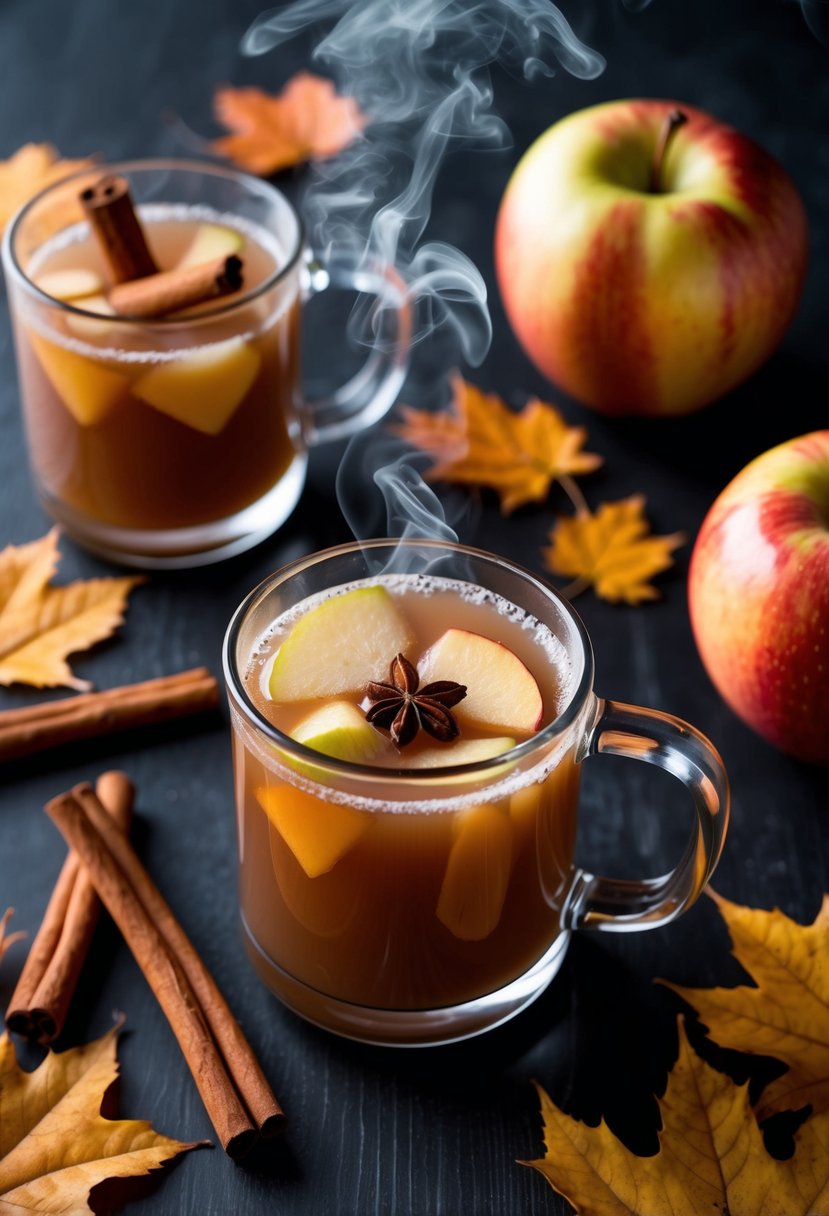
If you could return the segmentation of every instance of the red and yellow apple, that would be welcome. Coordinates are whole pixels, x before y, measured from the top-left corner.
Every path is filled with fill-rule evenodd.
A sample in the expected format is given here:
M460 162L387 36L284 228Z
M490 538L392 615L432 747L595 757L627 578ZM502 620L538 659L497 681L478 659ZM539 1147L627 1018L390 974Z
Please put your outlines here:
M701 110L675 102L644 99L613 102L581 110L554 124L531 146L513 172L500 204L495 237L496 272L502 300L515 335L538 370L580 402L611 415L680 415L706 405L745 379L773 353L791 322L801 294L808 251L807 219L799 193L780 163L750 139ZM686 118L664 142L675 110Z
M711 506L695 542L690 563L688 591L691 622L698 649L709 676L727 703L746 723L776 747L802 760L829 764L829 429L793 439L758 456L735 477Z

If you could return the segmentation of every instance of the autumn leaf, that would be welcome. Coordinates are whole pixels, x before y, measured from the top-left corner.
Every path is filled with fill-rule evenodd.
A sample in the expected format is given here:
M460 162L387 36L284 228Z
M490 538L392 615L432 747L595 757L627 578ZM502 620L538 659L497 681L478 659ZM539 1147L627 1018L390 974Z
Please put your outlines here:
M88 1045L58 1053L51 1050L33 1073L20 1070L8 1033L0 1037L0 1214L40 1212L87 1213L92 1211L88 1201L91 1188L107 1179L123 1179L147 1175L178 1155L207 1142L183 1143L158 1134L147 1121L105 1119L100 1112L104 1095L119 1074L116 1056L119 1023L106 1034Z
M552 573L573 578L576 582L566 590L571 596L591 584L600 597L611 602L623 601L632 604L657 598L657 591L650 583L650 578L673 565L672 550L684 543L685 537L680 533L658 537L648 535L649 525L644 515L644 496L636 495L619 501L601 504L596 512L582 511L573 517L560 517L550 536L551 544L543 553L545 564Z
M398 435L436 460L426 473L429 479L491 488L498 492L504 515L525 503L546 499L553 480L594 471L603 462L598 455L581 451L587 435L583 427L570 427L556 408L533 397L519 412L509 409L498 396L484 392L455 375L451 411L432 412L403 407L403 424L393 428Z
M90 683L75 677L66 661L68 655L85 649L108 636L122 623L128 594L142 579L134 577L106 578L79 580L64 586L56 586L49 582L58 564L58 529L53 529L40 540L21 546L7 546L0 554L0 685L22 682L39 687L63 685L77 689L90 688Z
M580 1216L711 1216L715 1213L745 1216L820 1216L829 1211L829 1112L806 1121L795 1135L795 1156L782 1162L766 1153L763 1136L749 1106L747 1086L738 1086L705 1063L691 1049L681 1026L678 1057L660 1104L662 1126L659 1151L651 1157L638 1157L617 1140L603 1121L597 1128L583 1124L562 1113L539 1086L544 1130L545 1156L521 1163L537 1169L557 1192L567 1198Z
M788 1071L764 1089L757 1109L760 1119L781 1110L797 1110L808 1104L817 1112L829 1112L829 895L825 896L814 924L802 926L777 909L770 911L742 907L710 892L730 932L734 955L758 986L739 986L731 988L691 989L661 981L691 1004L717 1044L744 1052L773 1056L788 1065Z
M55 148L48 144L29 144L22 147L7 160L0 162L0 234L15 211L37 193L49 185L93 163L90 159L76 160L62 160Z
M13 909L9 907L0 919L0 961L2 961L4 955L9 948L18 941L23 939L27 935L22 931L18 931L11 934L5 933L10 919L13 914Z
M303 71L291 79L279 95L271 95L256 87L237 88L225 87L217 89L214 98L214 111L219 122L234 133L212 141L211 150L252 173L265 176L310 159L320 159L334 156L355 139L369 121L354 100L337 94L331 81Z

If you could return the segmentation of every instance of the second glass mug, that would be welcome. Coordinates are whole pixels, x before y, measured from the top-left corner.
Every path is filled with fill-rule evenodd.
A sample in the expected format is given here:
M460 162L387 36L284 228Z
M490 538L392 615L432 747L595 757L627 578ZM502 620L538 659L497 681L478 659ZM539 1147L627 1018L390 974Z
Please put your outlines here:
M308 446L346 436L383 417L399 392L408 362L410 312L404 285L391 267L320 266L308 249L299 216L287 198L267 182L210 163L159 159L118 163L61 180L24 205L8 227L3 244L3 260L16 343L18 372L31 468L43 507L84 547L123 564L148 567L187 567L216 561L249 548L277 529L294 509L305 483ZM82 188L104 172L126 176L139 215L157 224L171 215L194 223L225 224L242 229L253 262L266 260L251 288L196 315L139 322L54 298L36 286L44 254L58 257L86 227L78 197ZM326 397L309 401L302 391L300 367L300 316L305 300L330 285L376 297L371 350L361 371Z
M593 691L594 664L589 637L570 604L534 574L498 556L447 542L378 540L345 545L307 556L278 571L248 595L231 620L225 639L224 667L232 724L238 829L240 901L244 944L260 977L285 1004L306 1019L340 1035L372 1043L412 1046L446 1043L478 1034L511 1018L539 996L561 966L572 929L627 931L663 926L687 910L699 896L720 859L729 815L729 784L721 759L709 741L691 725L660 711L600 699ZM324 597L334 589L376 582L402 558L403 571L419 570L498 595L546 626L560 645L569 671L567 697L553 721L504 756L449 768L389 770L329 758L298 743L272 725L258 707L245 680L252 661L271 624L311 597ZM695 818L687 847L676 867L660 877L637 881L602 878L574 866L581 768L588 756L614 754L653 763L678 777L690 796ZM281 803L291 811L313 849L331 850L331 839L347 844L310 874L270 811ZM445 896L450 873L461 905L478 900L477 922L471 933L447 919Z

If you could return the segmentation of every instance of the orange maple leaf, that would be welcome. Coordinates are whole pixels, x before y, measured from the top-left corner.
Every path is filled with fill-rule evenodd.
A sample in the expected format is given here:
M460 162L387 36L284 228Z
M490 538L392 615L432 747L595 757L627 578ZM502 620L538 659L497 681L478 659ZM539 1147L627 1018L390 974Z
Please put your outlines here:
M777 908L770 911L743 907L709 891L728 927L735 957L755 981L756 987L742 985L730 988L692 989L661 981L691 1004L715 1041L724 1047L778 1058L789 1066L786 1072L762 1092L757 1112L762 1119L777 1111L812 1106L816 1112L829 1112L829 895L825 896L813 925L797 924Z
M158 1133L144 1120L110 1120L100 1113L103 1098L118 1076L116 1048L120 1023L97 1041L58 1053L50 1050L35 1071L24 1071L18 1066L8 1033L0 1037L0 1212L9 1214L54 1211L65 1213L91 1213L90 1190L105 1180L117 1187L118 1209L130 1196L124 1192L130 1178L144 1176L183 1153L203 1145L207 1142L180 1142Z
M234 133L212 141L211 149L248 171L261 176L267 176L304 161L334 156L355 139L369 121L354 99L339 96L330 80L302 71L291 79L279 95L271 95L256 87L236 88L227 86L217 89L214 98L214 111L219 122Z
M544 564L553 573L574 578L574 582L565 592L572 596L591 584L600 597L611 602L623 601L632 604L657 598L658 593L648 580L673 564L671 551L684 543L686 538L680 533L660 537L648 536L649 525L644 515L645 498L639 494L619 501L601 504L595 514L583 510L573 517L560 516L550 534L551 546L543 551Z
M16 210L45 187L85 167L92 167L93 163L90 159L74 160L62 160L55 148L48 144L30 144L22 147L8 159L0 162L0 234ZM82 185L78 185L79 193Z
M524 504L545 499L554 480L593 471L603 463L598 455L581 451L587 435L584 427L570 427L555 407L534 397L519 411L510 410L497 395L485 393L456 375L453 379L453 401L449 411L432 412L403 407L403 424L394 428L395 433L436 460L427 472L427 478L492 488L499 494L504 515Z
M697 1216L703 1213L727 1212L734 1216L770 1216L771 1212L795 1216L813 1216L829 1210L829 1112L811 1118L795 1133L795 1154L788 1160L775 1160L766 1151L762 1134L748 1102L748 1086L739 1086L704 1062L691 1049L681 1027L679 1053L660 1104L661 1124L659 1152L650 1157L638 1157L617 1140L603 1121L597 1128L583 1124L562 1113L539 1086L544 1129L545 1155L537 1160L520 1162L537 1169L557 1192L567 1198L580 1216Z
M63 685L77 689L90 688L90 683L75 677L66 661L67 655L80 651L109 636L123 620L127 597L132 588L143 581L140 577L102 578L76 581L64 586L55 586L49 582L58 562L58 529L54 528L40 540L21 546L7 546L0 554L0 685L22 682L39 687Z

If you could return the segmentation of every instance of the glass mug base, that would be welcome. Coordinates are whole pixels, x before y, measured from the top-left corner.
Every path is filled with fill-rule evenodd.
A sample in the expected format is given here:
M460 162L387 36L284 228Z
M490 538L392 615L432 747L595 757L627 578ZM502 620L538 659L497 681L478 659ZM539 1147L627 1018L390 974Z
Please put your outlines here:
M44 508L75 542L90 552L118 564L143 569L181 569L198 567L218 562L246 551L268 538L285 522L294 510L304 487L308 458L304 452L298 454L278 483L256 502L230 517L189 528L138 530L109 525L81 514L41 490L39 498Z
M256 940L242 913L241 920L243 943L256 972L265 984L281 1002L303 1019L338 1036L377 1046L420 1047L448 1045L483 1034L512 1019L534 1002L548 986L562 965L570 939L570 931L561 932L547 951L530 970L501 989L465 1003L432 1009L392 1010L359 1005L334 998L301 982L279 967Z

